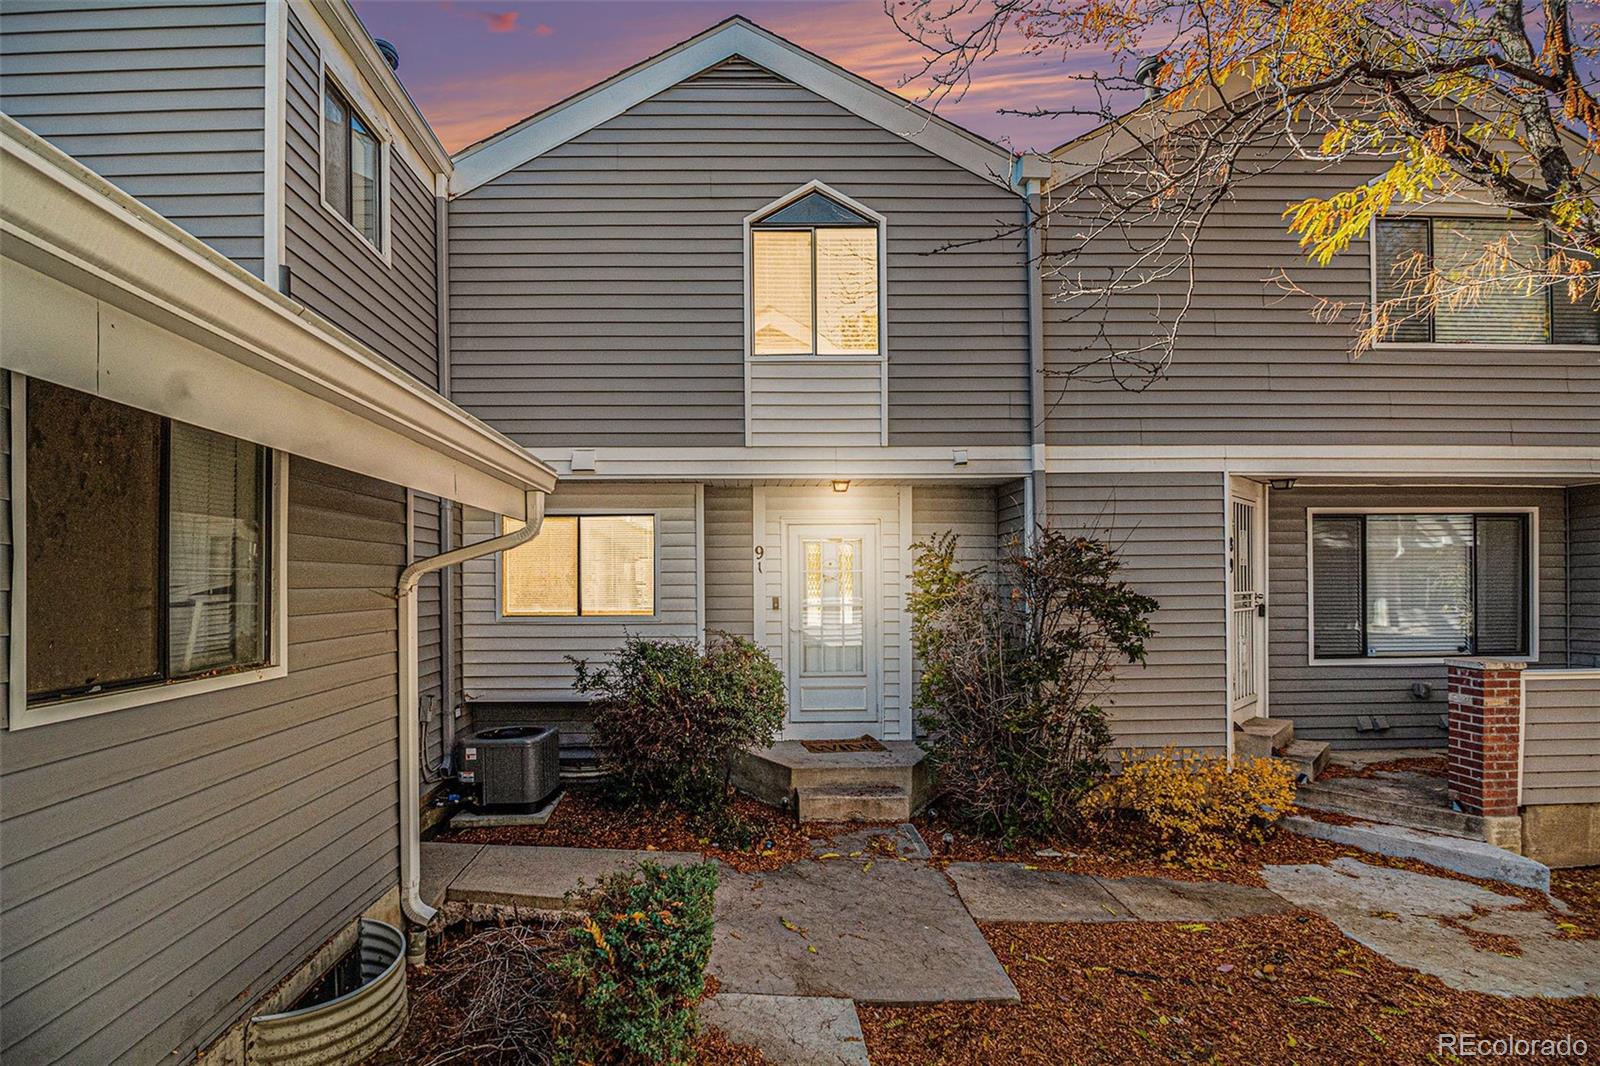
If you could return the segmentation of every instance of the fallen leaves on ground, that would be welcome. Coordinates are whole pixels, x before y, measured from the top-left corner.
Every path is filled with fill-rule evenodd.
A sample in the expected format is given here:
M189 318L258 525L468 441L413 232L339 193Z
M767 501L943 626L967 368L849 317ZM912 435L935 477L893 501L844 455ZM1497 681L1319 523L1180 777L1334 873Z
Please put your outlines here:
M1436 777L1446 777L1448 770L1448 761L1446 755L1405 757L1369 763L1359 767L1335 762L1329 763L1318 775L1318 780L1348 778L1372 779L1382 773L1408 772Z
M541 826L474 827L439 835L438 840L451 842L699 852L722 861L740 872L770 871L811 856L811 839L821 831L805 832L784 812L743 796L734 799L734 810L749 822L756 834L750 849L732 850L714 846L704 831L697 830L684 815L670 811L639 808L617 809L605 804L591 789L572 788L563 796L548 824Z
M1167 923L995 924L980 927L1023 998L1018 1005L960 1004L907 1008L861 1006L859 1010L874 1066L964 1066L1005 1061L1024 1063L1154 1063L1200 1061L1254 1062L1405 1063L1434 1060L1438 1033L1459 1031L1543 1039L1570 1033L1593 1041L1600 1032L1600 1000L1509 999L1452 990L1436 979L1405 969L1344 937L1335 925L1310 912L1235 919L1201 930Z

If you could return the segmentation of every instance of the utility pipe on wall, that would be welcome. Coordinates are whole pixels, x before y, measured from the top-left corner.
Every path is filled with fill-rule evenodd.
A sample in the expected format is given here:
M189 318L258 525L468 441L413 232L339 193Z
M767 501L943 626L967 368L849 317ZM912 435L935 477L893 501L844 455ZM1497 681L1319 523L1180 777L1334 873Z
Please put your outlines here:
M538 535L544 516L546 494L539 490L527 490L525 504L526 523L513 532L416 561L401 571L397 586L400 669L399 673L400 719L399 725L401 892L401 907L409 921L424 926L433 919L436 910L420 899L420 776L419 669L417 642L418 620L417 587L422 576L463 562L514 548Z

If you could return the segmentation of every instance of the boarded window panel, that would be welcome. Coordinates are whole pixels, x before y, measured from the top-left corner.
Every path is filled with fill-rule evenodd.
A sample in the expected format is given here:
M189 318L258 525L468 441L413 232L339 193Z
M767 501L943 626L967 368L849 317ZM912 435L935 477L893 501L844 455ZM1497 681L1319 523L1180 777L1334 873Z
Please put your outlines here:
M581 610L584 615L626 616L650 615L654 613L654 516L626 516L586 516L581 519L580 546Z
M1362 519L1356 516L1318 516L1313 521L1312 546L1314 614L1314 653L1319 658L1359 657L1365 652L1362 636Z
M156 679L161 672L159 627L162 421L153 415L34 379L27 385L27 689L30 697L90 691L99 686Z
M1473 627L1472 567L1474 525L1472 515L1415 514L1374 514L1366 517L1365 589L1367 653L1374 656L1422 656L1471 652Z
M325 88L324 101L323 166L325 199L338 212L348 218L350 210L349 157L349 108L330 83Z
M538 535L528 542L504 553L502 559L502 614L509 616L575 616L578 610L577 559L578 519L568 516L546 516ZM508 517L502 520L502 531L508 533L522 528L525 523Z
M852 228L848 229L820 229L816 231L816 264L818 353L826 355L839 354L860 355L877 354L879 331L879 287L877 230Z
M1396 322L1385 339L1397 342L1428 342L1431 338L1431 320L1425 313L1400 320L1419 306L1413 298L1417 289L1410 284L1418 275L1419 268L1425 272L1429 245L1429 224L1427 220L1382 220L1376 224L1376 259L1377 297L1379 301L1407 300L1388 313Z
M813 350L812 289L812 234L808 231L757 231L752 234L753 303L753 353L759 355L811 354Z
M1522 515L1478 515L1475 524L1475 571L1476 653L1483 655L1519 655L1528 653L1527 591L1529 587L1527 531L1527 521Z
M1435 310L1435 339L1441 342L1516 343L1547 343L1550 337L1550 307L1547 289L1542 285L1531 286L1514 278L1508 281L1483 283L1476 298L1453 308L1444 300ZM1438 219L1433 220L1433 255L1444 293L1483 274L1486 253L1501 257L1496 273L1516 273L1540 269L1543 258L1543 232L1539 224L1471 219Z
M168 602L168 672L172 678L262 663L268 660L267 624L269 547L267 514L268 454L261 446L181 423L172 423L169 433Z

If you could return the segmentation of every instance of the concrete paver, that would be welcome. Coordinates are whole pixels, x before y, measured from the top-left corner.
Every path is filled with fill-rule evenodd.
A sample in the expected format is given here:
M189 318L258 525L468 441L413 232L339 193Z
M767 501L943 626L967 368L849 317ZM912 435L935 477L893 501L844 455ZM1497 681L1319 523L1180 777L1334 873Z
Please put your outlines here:
M853 1002L843 998L762 995L722 992L702 1003L699 1014L702 1025L717 1028L738 1044L757 1048L773 1066L870 1066L865 1041Z

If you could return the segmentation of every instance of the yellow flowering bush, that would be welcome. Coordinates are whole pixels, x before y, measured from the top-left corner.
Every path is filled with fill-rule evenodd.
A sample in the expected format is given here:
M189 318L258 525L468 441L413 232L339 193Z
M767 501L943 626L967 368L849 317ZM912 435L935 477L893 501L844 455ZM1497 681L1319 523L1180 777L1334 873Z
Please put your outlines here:
M1170 747L1153 756L1137 750L1123 753L1120 772L1093 789L1081 804L1084 819L1107 844L1172 862L1200 865L1212 864L1239 842L1262 843L1294 801L1294 771L1288 764L1272 758L1234 759L1186 751L1179 753Z

